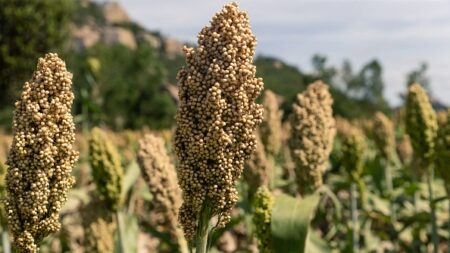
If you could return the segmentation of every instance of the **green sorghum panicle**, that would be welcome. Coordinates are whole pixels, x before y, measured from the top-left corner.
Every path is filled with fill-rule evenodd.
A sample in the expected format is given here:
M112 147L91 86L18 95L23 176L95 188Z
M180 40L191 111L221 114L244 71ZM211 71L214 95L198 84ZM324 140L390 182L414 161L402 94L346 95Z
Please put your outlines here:
M289 143L292 158L295 163L296 180L300 195L309 194L313 192L322 185L322 176L328 163L328 158L333 146L333 142L336 132L335 121L332 115L332 106L333 100L328 90L328 86L319 81L309 85L306 91L298 95L293 105L293 111L290 117L291 131L291 135Z
M179 163L179 183L183 193L183 204L180 210L180 222L188 239L192 239L197 230L197 221L206 199L213 208L212 215L219 215L219 226L225 225L230 219L231 211L238 198L237 191L235 185L243 170L245 160L249 158L256 146L254 131L262 120L262 106L255 103L255 100L263 88L262 79L255 77L256 68L253 64L254 50L257 42L251 31L247 13L239 11L237 4L233 3L227 5L211 19L210 26L204 27L198 36L198 48L184 48L186 59L186 64L178 73L180 105L176 116L177 126L174 139L175 149Z
M261 139L264 146L265 150L268 155L275 156L279 153L282 143L282 125L281 127L283 112L279 108L279 106L276 94L269 90L264 91L263 103L264 111L263 120L260 126Z
M363 171L363 168L365 156L366 146L364 133L358 128L349 124L347 128L342 130L343 138L341 152L342 150L342 165L346 170L352 180L358 180L361 175Z
M98 128L94 128L91 132L91 137L89 141L89 160L91 167L91 173L101 200L106 202L110 211L117 211L122 203L121 194L122 179L124 174L119 154L116 148L111 143L104 132Z
M272 248L271 237L271 218L272 210L274 203L274 198L271 192L265 187L260 187L256 193L253 203L253 221L256 231L255 231L258 243L259 252L264 253L269 253L273 252Z
M181 203L181 191L178 185L176 171L167 153L163 139L152 134L147 134L139 142L139 150L137 156L139 165L144 179L148 186L150 191L154 197L153 202L157 211L164 217L162 225L166 231L170 233L175 240L179 235L177 227L178 221L178 214Z
M45 236L60 230L59 213L67 198L67 192L74 182L71 172L78 157L78 153L74 150L73 146L75 139L75 127L71 113L71 108L74 96L71 90L72 80L72 74L66 70L65 64L56 54L50 53L38 60L37 68L33 75L32 79L24 84L21 96L15 105L13 124L13 141L7 161L8 169L6 180L7 195L6 206L9 227L12 233L17 252L38 252L39 243Z
M395 139L395 132L394 127L392 122L386 115L381 112L376 112L374 117L373 136L376 145L380 153L384 158L388 160L392 160L395 153L396 144Z
M440 176L444 179L444 183L447 191L450 195L450 121L448 115L450 115L450 109L448 109L447 112L446 120L443 120L439 128L438 135L436 141L436 168Z
M433 163L435 148L435 142L438 126L436 115L432 107L428 97L424 89L418 84L412 84L409 88L407 99L405 122L407 132L410 137L415 156L420 159L422 169Z
M249 188L249 197L251 198L260 186L268 186L269 180L269 164L263 144L261 142L260 137L258 133L256 133L257 141L257 145L255 150L251 156L246 162L243 175L246 182Z

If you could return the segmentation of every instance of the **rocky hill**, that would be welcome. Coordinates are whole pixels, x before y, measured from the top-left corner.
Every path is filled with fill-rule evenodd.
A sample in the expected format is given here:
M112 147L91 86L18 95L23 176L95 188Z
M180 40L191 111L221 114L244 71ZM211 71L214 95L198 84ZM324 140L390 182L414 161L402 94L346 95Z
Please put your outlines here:
M87 0L79 2L72 27L72 33L73 37L71 43L71 48L78 51L88 48L98 43L113 44L121 44L134 50L140 43L148 43L155 49L170 58L175 58L181 54L183 44L174 38L163 36L158 32L149 30L138 24L131 19L123 7L117 2L108 2L100 3Z

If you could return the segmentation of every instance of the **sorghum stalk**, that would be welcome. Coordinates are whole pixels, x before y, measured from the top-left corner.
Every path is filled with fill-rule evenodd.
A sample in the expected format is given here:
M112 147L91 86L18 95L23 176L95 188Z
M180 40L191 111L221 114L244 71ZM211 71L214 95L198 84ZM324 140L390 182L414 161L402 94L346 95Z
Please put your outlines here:
M391 218L395 223L396 219L396 216L394 204L392 198L393 191L392 172L393 164L396 157L395 152L395 130L393 125L390 119L385 115L381 112L376 112L374 118L373 136L377 147L380 154L383 160L385 171L385 178L386 186L390 203L390 210Z
M208 236L203 233L212 216L218 215L218 226L224 226L230 219L231 211L238 198L235 183L242 173L245 160L249 158L256 146L254 133L262 118L262 107L254 102L263 87L262 79L255 77L256 67L252 65L256 40L250 29L247 13L239 11L237 3L228 4L212 18L210 25L202 29L198 36L198 48L184 48L187 65L178 72L180 105L177 114L177 127L174 140L175 149L179 163L179 183L183 193L183 203L180 209L180 221L187 239L191 241L197 236L197 252L204 252L204 248L199 247Z
M449 117L450 113L450 109L446 111L445 119L442 119L439 128L438 135L436 141L436 169L438 173L444 181L445 186L449 203L449 214L450 212L450 172L449 168L450 160L450 121ZM450 216L449 219L448 224L449 236L450 234ZM448 252L450 252L450 240L448 240Z
M264 144L265 152L272 157L274 157L279 154L281 147L282 143L282 139L281 135L282 131L282 125L281 127L283 112L279 108L278 102L276 94L269 90L265 90L262 103L264 108L263 119L259 129L260 129L262 143Z
M353 252L358 252L359 248L359 231L358 212L356 194L357 194L356 185L358 185L361 202L361 204L364 204L364 189L362 189L361 175L363 170L364 159L366 146L364 136L361 130L353 126L349 125L347 129L344 129L343 135L342 154L343 152L342 163L350 178L351 185L350 188L351 204L352 230L352 238Z
M162 226L170 234L173 241L180 249L184 253L187 249L187 245L185 245L184 237L178 227L178 214L181 203L181 191L178 185L176 170L171 162L166 150L164 141L163 139L152 134L146 134L139 142L139 148L137 156L140 169L144 179L148 186L150 191L154 197L153 202L157 211L161 213L164 218Z
M298 191L301 195L311 194L322 185L322 176L328 164L328 158L332 148L336 131L335 122L332 115L332 106L333 100L328 90L328 86L318 81L309 85L306 91L297 95L297 98L293 105L293 112L290 118L291 128L291 135L289 143L292 157L296 165L295 171Z
M71 90L72 74L66 70L65 64L56 54L50 53L38 60L37 68L30 81L24 84L21 98L16 102L13 123L13 142L10 149L7 163L8 169L6 180L7 195L6 200L6 208L8 215L8 224L14 238L14 242L17 252L38 252L39 242L48 235L60 230L59 213L67 198L67 192L72 186L75 180L70 174L79 154L72 148L75 140L75 127L71 113L71 108L74 96Z
M438 240L436 218L436 212L432 194L433 192L432 186L433 174L433 164L435 156L435 142L438 126L436 115L432 107L428 97L424 89L418 84L414 84L409 87L407 99L406 112L406 130L411 139L415 155L419 160L419 170L427 174L429 197L429 202L431 210L432 232L432 237L434 252L438 253Z

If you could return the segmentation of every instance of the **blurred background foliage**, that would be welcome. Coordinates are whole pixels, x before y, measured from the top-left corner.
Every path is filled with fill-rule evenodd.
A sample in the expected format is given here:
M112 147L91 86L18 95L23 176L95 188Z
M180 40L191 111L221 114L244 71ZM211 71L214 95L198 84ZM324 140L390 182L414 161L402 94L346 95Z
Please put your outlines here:
M135 129L147 126L158 129L166 128L173 125L177 99L176 76L178 70L184 63L182 43L172 38L165 37L156 31L150 31L131 20L123 9L115 2L98 3L85 0L67 0L17 1L0 0L0 21L2 25L0 33L0 124L6 126L10 124L13 105L23 84L31 75L37 58L47 52L54 51L60 53L74 75L73 81L76 97L74 111L77 116L77 122L86 128L101 124L107 125L117 130L126 129ZM318 54L311 57L311 71L307 72L274 57L259 55L255 60L259 76L265 80L265 86L279 95L286 118L289 114L290 107L296 94L304 90L307 85L319 79L330 85L330 89L334 99L334 113L345 118L370 117L375 111L382 111L389 114L392 110L383 95L384 86L382 63L376 59L370 60L358 70L353 67L350 61L345 60L340 67L329 64L326 56ZM425 63L405 75L405 87L417 80L430 91L431 87Z

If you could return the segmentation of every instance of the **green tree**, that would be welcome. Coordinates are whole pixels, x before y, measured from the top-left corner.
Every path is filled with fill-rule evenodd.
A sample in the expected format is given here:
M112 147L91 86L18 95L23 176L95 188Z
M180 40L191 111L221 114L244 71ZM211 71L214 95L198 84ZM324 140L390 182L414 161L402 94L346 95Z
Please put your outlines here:
M377 60L373 60L368 63L364 65L359 74L359 81L363 90L363 99L369 102L374 108L378 108L384 111L387 104L383 96L384 84L382 77L382 66Z
M68 25L70 21L73 8L73 0L41 0L37 1L33 0L0 0L0 91L0 106L3 110L1 117L3 123L10 121L13 103L17 98L23 83L27 77L31 75L36 63L37 58L50 51L61 52L62 47L67 37L69 30Z
M430 80L426 73L428 69L428 64L424 62L420 63L417 69L413 69L412 71L408 73L406 77L407 87L408 87L415 83L419 83L429 94L431 91Z
M95 125L105 123L117 129L130 128L137 128L148 125L154 128L168 127L172 124L176 110L175 104L169 94L161 90L163 83L165 72L157 60L152 48L144 43L134 50L119 44L113 45L98 44L76 55L72 61L76 91L80 99L76 102L76 112L84 116L83 120Z
M311 83L313 81L320 80L330 85L334 84L334 77L336 76L337 72L336 68L332 66L327 66L327 57L319 54L314 54L311 60L312 68L313 66L313 71L312 76L314 80L310 80L312 81L307 83Z

